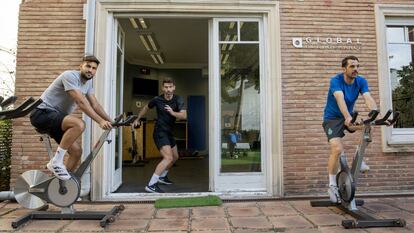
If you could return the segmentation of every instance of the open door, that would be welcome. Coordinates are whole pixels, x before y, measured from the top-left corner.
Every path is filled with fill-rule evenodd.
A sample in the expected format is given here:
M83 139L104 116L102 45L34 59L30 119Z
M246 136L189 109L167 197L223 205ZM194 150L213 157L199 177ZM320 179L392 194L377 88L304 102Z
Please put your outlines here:
M113 39L114 44L113 47L114 61L113 66L114 64L115 77L112 81L111 90L113 105L115 108L115 116L123 113L123 100L124 66L124 54L125 34L118 21L115 18L114 23L115 23L114 27L115 31L114 35L117 37ZM112 178L111 181L110 192L116 191L122 183L122 127L121 127L114 130L115 134L114 145L114 155L110 157L112 158L111 167Z
M213 75L211 82L215 91L212 95L213 110L212 123L215 127L214 138L210 145L212 153L214 172L214 180L213 191L220 192L247 191L266 191L266 155L262 149L261 140L263 128L263 116L262 95L264 76L262 40L262 20L258 18L214 18L212 25L212 55Z

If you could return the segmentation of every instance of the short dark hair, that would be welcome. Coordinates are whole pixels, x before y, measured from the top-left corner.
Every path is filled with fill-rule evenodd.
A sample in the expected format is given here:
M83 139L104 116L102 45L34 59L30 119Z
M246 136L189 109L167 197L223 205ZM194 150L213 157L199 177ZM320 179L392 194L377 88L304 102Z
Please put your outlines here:
M175 83L173 79L171 78L165 78L162 83L163 86L165 83L169 83L175 85Z
M82 60L84 62L95 62L98 66L100 63L100 61L93 55L85 55Z
M345 67L347 66L348 62L348 60L355 60L359 62L359 60L356 56L350 55L351 56L346 56L348 57L343 58L342 63L342 67L346 68Z

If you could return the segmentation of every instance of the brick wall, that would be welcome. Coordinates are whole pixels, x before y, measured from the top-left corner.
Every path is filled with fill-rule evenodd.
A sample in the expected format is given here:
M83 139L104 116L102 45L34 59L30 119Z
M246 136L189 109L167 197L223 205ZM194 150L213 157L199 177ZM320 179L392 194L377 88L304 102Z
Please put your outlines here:
M347 55L355 55L360 58L361 72L368 80L371 92L379 106L379 89L377 75L377 56L376 33L374 9L375 3L391 3L414 4L412 0L401 1L349 0L351 1L321 0L289 1L281 1L280 7L281 23L283 112L284 152L284 185L285 196L318 193L325 193L328 181L327 170L327 160L329 156L329 147L321 125L330 77L339 72L341 59ZM372 170L366 175L362 175L359 183L358 190L364 192L397 192L414 190L414 158L413 154L399 153L381 153L380 129L376 127L373 131L373 140L366 152L366 158ZM361 50L322 49L300 49L292 47L292 37L347 37L360 38L362 46ZM360 134L345 137L345 147L347 155L353 155ZM366 115L366 108L361 97L356 107L361 113Z
M84 50L85 26L85 22L82 18L84 0L26 0L20 5L18 40L18 46L16 72L16 95L22 100L31 96L38 98L50 83L63 71L69 69L78 69ZM31 125L28 117L15 119L13 123L13 138L11 180L11 186L14 185L16 177L26 170L38 169L43 170L48 159L45 147L39 141L39 137Z
M360 58L362 66L361 73L367 77L373 95L379 105L375 32L374 3L392 3L413 4L411 0L400 1L384 0L353 0L347 1L325 0L306 0L302 1L282 0L280 5L282 61L284 156L284 188L286 196L316 193L326 193L327 175L326 167L329 148L321 126L322 113L325 102L330 77L340 71L340 60L345 56L352 53ZM49 0L27 0L21 5L19 25L17 64L16 94L21 99L31 96L38 97L47 86L65 69L77 69L80 57L84 50L85 23L82 19L82 5L85 0L67 0L63 1ZM372 143L367 151L368 162L372 169L368 175L362 175L359 186L361 191L380 192L397 192L414 190L414 158L412 154L396 153L381 153L379 129L375 129ZM11 185L17 176L28 169L43 169L47 159L47 154L26 116L14 121L12 172ZM338 35L343 37L359 35L362 45L362 50L296 49L291 45L293 37L317 36L332 37ZM345 145L348 154L352 154L358 139L348 135ZM365 107L359 102L356 108L361 110Z

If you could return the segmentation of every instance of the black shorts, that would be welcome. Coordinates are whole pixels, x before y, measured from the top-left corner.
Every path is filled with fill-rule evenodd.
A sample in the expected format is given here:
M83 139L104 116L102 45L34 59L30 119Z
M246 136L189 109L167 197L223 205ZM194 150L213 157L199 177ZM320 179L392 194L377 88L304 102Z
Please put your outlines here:
M344 130L345 131L346 130L351 133L352 133L356 132L354 131L349 130L347 126L345 126L344 121L344 119L330 119L332 120L327 120L322 123L324 130L328 139L328 141L333 138L339 137L341 138L345 136Z
M31 124L37 129L35 130L39 132L40 133L44 133L48 134L52 138L59 144L60 144L62 138L64 133L61 126L64 118L66 115L59 112L60 111L49 109L40 109L36 108L31 112L30 117Z
M176 147L176 142L172 134L172 133L164 131L154 131L153 136L154 141L158 149L160 150L162 146L169 145L170 145L172 149L175 145Z

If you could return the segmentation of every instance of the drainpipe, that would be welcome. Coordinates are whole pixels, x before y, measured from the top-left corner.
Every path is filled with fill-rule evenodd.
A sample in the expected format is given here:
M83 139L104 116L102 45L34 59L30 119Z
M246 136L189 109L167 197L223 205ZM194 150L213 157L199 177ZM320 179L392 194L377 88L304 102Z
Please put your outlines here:
M0 201L9 200L13 200L13 201L15 200L14 193L13 191L1 191L0 194Z
M85 45L85 54L94 54L94 40L95 24L95 20L96 0L88 0L84 6L84 10L83 19L86 20ZM91 150L91 132L92 122L90 118L83 113L83 119L86 124L85 130L83 134L82 140L83 148L83 152L81 160L84 161ZM80 196L82 197L86 196L90 193L91 185L91 177L90 166L85 172L81 180L81 189Z

